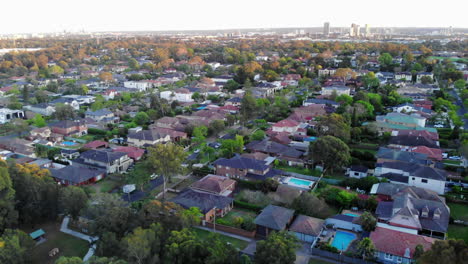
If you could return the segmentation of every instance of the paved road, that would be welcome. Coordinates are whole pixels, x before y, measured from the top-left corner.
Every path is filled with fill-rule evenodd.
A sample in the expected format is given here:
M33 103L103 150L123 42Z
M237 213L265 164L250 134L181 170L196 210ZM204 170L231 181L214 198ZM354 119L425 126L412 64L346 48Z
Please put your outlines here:
M457 114L461 117L464 122L464 129L468 129L468 120L464 118L464 116L468 111L465 107L462 100L458 94L454 89L450 90L448 93L456 99L454 103L460 108L457 110Z
M146 197L150 191L163 184L163 177L158 177L157 179L151 180L148 187L146 187L145 191L142 191L139 189L136 190L130 194L124 194L122 195L122 199L128 202L134 202L142 199Z
M98 237L92 237L76 231L69 229L68 226L70 218L67 215L63 220L60 229L61 233L62 232L87 241L90 243L90 247L86 255L84 256L83 261L86 261L94 255L94 252L96 248L96 244L92 243L98 240Z

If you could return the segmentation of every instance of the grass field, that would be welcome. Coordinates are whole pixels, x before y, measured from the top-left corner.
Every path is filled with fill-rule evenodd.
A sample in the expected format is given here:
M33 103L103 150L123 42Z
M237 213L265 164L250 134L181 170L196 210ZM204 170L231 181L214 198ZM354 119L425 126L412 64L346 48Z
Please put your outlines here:
M236 217L247 218L255 219L253 218L255 218L257 214L254 212L246 210L236 209L234 209L224 216L224 217L217 219L217 224L219 219L223 219L223 220L233 224L230 226L234 226L234 224Z
M289 166L282 166L276 166L276 168L277 168L284 171L296 173L305 175L314 176L320 176L321 172L318 170L305 168L301 167Z
M452 203L447 203L448 207L449 205L451 217L456 220L459 220L468 221L468 205Z
M235 247L241 250L245 248L248 244L248 242L243 240L241 240L227 236L217 233L221 240L227 243L229 243L231 244ZM213 233L213 232L208 231L199 229L197 228L193 228L192 230L196 235L199 239L203 240Z
M449 238L458 239L463 239L467 244L468 242L468 227L459 225L455 225L451 224L453 225L449 225L448 230L448 236Z
M89 248L89 244L87 241L79 239L59 231L60 223L49 223L37 226L36 229L42 228L46 232L45 238L47 239L45 243L40 244L33 249L31 253L32 263L37 264L53 264L61 256L76 256L82 258L87 252ZM60 253L53 257L49 257L48 252L54 248L59 248ZM33 230L24 230L29 233Z
M461 161L459 160L443 160L443 163L450 165L460 165L461 163Z
M323 260L322 260L311 258L308 263L309 264L332 264L335 262L330 262Z

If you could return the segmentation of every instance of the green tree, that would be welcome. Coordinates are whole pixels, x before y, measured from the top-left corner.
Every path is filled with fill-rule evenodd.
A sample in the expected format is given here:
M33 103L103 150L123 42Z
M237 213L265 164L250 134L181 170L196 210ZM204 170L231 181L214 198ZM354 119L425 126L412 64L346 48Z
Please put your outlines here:
M163 190L163 199L165 199L166 181L171 182L173 176L180 173L184 171L182 164L185 160L187 156L187 154L181 146L176 145L172 143L165 144L159 144L153 147L150 147L147 159L151 168L153 173L155 173L164 177Z
M375 247L371 239L367 237L359 241L357 248L358 254L360 254L361 255L363 259L371 259L374 257Z
M291 206L297 213L313 217L322 218L322 219L327 218L330 214L330 209L326 202L313 194L307 192L303 192L299 197L295 198Z
M241 102L240 110L241 118L244 123L253 118L256 114L257 109L257 105L255 99L251 94L250 92L247 92L242 99Z
M13 120L12 119L11 123L13 127L13 131L19 135L20 135L26 131L27 131L29 127L28 123L24 120L19 118L17 118Z
M198 126L193 129L192 136L193 137L192 141L197 145L205 143L206 139L206 137L208 134L208 129L207 127L202 125L203 126Z
M257 246L255 254L255 264L293 264L296 259L296 250L298 246L297 238L291 234L285 231L279 232L274 232L269 235L266 240L264 240L257 242Z
M34 245L34 242L29 235L18 229L14 230L10 229L6 229L2 236L0 238L0 263L17 264L21 264L30 262L31 251Z
M123 240L123 248L125 248L127 255L131 261L140 264L146 263L146 260L150 257L151 253L151 248L154 243L156 239L154 230L149 229L145 229L138 227L130 234L126 236Z
M222 132L225 128L225 122L222 120L213 120L209 125L209 131L214 135L218 135L218 133Z
M418 260L424 253L424 249L422 245L420 244L418 244L415 248L414 254L413 255L413 259Z
M376 227L377 223L377 221L375 217L370 213L368 212L364 212L360 217L360 223L363 229L364 230L368 232L374 231Z
M48 68L48 72L50 75L54 75L56 76L60 75L64 73L64 69L57 65L55 65L53 66Z
M230 139L224 140L221 142L221 146L220 148L222 152L224 157L232 157L235 153L239 153L239 154L243 152L244 142L243 137L239 135L236 135L235 139Z
M233 92L238 89L240 85L234 80L228 80L226 84L225 84L223 88L232 93Z
M68 257L62 256L54 263L57 264L82 264L84 263L82 259L79 257Z
M393 57L388 53L383 53L379 56L378 60L381 65L382 66L386 68L392 65L393 59Z
M251 139L254 140L262 140L264 139L266 134L265 133L263 130L257 129L259 130L257 130L251 135Z
M139 64L137 60L133 58L132 58L128 60L128 66L132 69L139 69Z
M350 131L351 129L349 124L348 124L343 116L335 113L321 117L318 121L316 128L320 136L330 135L341 139L346 142L350 139Z
M430 250L428 250L418 259L418 263L431 264L449 263L458 264L466 263L466 261L468 258L468 247L464 240L459 239L457 240L450 239L448 240L438 240L433 243Z
M29 87L28 85L24 85L23 89L22 90L22 94L23 100L24 102L28 102L30 97L30 92Z
M48 97L47 93L43 90L40 90L35 93L35 97L38 103L43 103L47 102L49 98Z
M3 162L1 162L0 173L0 234L2 234L5 229L11 227L17 222L18 214L15 209L15 190L13 189L13 185L8 170Z
M33 119L33 122L34 126L38 127L39 128L45 127L47 124L41 114L36 114Z
M325 171L329 170L340 169L348 164L351 159L349 148L343 141L338 138L331 136L324 136L320 137L315 143L311 144L309 153L314 162L322 165Z
M73 119L76 115L75 111L71 105L67 104L57 103L55 106L55 110L54 115L56 119L61 120Z
M139 125L143 125L147 124L150 120L150 119L147 113L143 112L139 112L135 115L134 122Z
M465 90L466 85L466 81L464 79L460 79L454 82L454 87L459 90L462 91L464 88Z
M80 213L82 209L86 207L88 198L84 190L78 187L72 186L68 186L60 190L59 203L64 210L65 214L69 214L72 218L72 219L77 220Z
M172 231L170 236L165 246L165 262L170 263L178 264L191 263L203 263L203 260L206 255L206 249L203 244L192 232L187 229L183 229L180 231Z

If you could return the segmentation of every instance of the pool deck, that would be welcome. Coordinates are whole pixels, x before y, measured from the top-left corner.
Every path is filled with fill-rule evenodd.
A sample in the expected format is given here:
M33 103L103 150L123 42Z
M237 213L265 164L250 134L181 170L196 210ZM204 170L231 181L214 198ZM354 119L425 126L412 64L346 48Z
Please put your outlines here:
M282 183L287 185L293 187L303 190L310 190L310 189L313 185L316 182L312 181L303 179L292 177L286 177L281 180ZM297 179L297 180L310 182L310 184L308 186L304 185L295 184L289 181L292 179Z

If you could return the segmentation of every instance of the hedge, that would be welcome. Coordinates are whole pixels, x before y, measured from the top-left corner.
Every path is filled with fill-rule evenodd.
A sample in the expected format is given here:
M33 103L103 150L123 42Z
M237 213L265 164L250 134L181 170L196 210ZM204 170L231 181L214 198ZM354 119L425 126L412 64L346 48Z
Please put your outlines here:
M99 129L93 128L88 128L88 134L99 135L106 135L107 133L107 131Z
M241 201L238 200L234 200L234 206L250 210L254 211L258 213L259 212L264 208L261 206L256 205Z

